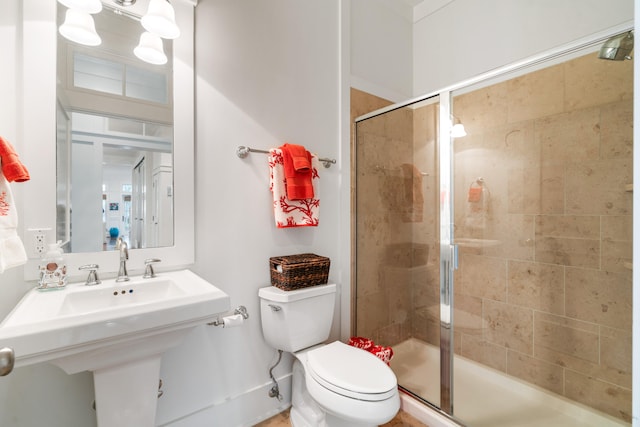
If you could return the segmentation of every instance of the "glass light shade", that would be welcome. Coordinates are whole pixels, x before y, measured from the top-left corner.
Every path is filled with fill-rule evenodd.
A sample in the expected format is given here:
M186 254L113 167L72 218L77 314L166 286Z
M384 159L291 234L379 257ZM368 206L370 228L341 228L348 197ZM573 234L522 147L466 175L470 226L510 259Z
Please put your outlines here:
M162 40L158 35L147 32L141 34L139 45L134 50L134 54L140 59L146 62L156 65L161 65L167 63L167 58L164 52Z
M179 37L180 31L175 21L175 12L171 4L166 0L151 0L149 4L147 12L141 19L141 24L146 30L163 38L172 39Z
M102 9L102 2L99 0L58 0L58 2L70 9L82 11L90 14L94 14L99 13Z
M451 129L451 137L456 138L463 137L467 135L466 131L463 124L459 123L458 124L454 124Z
M59 29L60 34L69 40L81 44L89 46L95 46L100 45L102 41L100 37L96 32L93 17L88 13L73 9L67 9L64 22Z

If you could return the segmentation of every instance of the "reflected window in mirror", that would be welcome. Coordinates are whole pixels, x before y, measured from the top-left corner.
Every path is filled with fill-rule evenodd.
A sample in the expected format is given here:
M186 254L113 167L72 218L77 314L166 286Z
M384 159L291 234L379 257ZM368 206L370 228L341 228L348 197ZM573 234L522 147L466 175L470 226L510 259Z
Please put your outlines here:
M144 30L138 19L129 12L121 14L105 4L101 13L93 15L96 28L103 42L98 46L90 47L71 42L58 34L57 49L57 180L56 239L64 242L65 252L80 253L114 250L117 237L123 238L132 249L170 246L174 244L173 163L173 89L172 85L173 45L172 40L162 40L168 63L161 65L149 64L138 59L133 52ZM58 26L63 22L66 8L58 4Z

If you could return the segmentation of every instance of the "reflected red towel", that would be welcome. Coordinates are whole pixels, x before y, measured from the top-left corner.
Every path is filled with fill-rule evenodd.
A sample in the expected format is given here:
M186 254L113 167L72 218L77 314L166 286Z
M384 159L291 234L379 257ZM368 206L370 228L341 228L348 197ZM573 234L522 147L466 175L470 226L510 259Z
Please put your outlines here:
M303 146L286 143L279 147L283 155L287 197L290 200L298 200L314 198L314 192L312 182L311 154Z
M482 187L470 187L468 191L468 202L474 202L472 203L480 202L482 197L482 191L483 191Z
M12 182L16 181L21 182L28 181L30 177L29 173L25 166L21 163L15 150L10 143L0 136L0 162L2 166L2 172L7 181Z

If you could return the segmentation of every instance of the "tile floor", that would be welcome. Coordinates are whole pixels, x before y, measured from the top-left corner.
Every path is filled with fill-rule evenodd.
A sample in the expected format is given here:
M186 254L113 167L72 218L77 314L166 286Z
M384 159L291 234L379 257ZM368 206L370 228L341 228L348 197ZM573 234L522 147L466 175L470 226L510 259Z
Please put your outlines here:
M430 427L417 420L406 412L400 411L395 418L381 427ZM255 427L290 427L289 416L289 412L288 410L275 416L256 425Z

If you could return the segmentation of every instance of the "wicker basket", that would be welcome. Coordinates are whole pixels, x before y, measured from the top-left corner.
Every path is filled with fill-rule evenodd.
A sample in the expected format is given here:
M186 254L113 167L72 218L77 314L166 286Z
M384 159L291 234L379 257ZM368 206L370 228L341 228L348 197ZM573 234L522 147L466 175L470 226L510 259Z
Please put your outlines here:
M286 291L288 291L327 283L330 264L329 258L310 253L273 257L270 258L270 267L271 281L272 285Z

